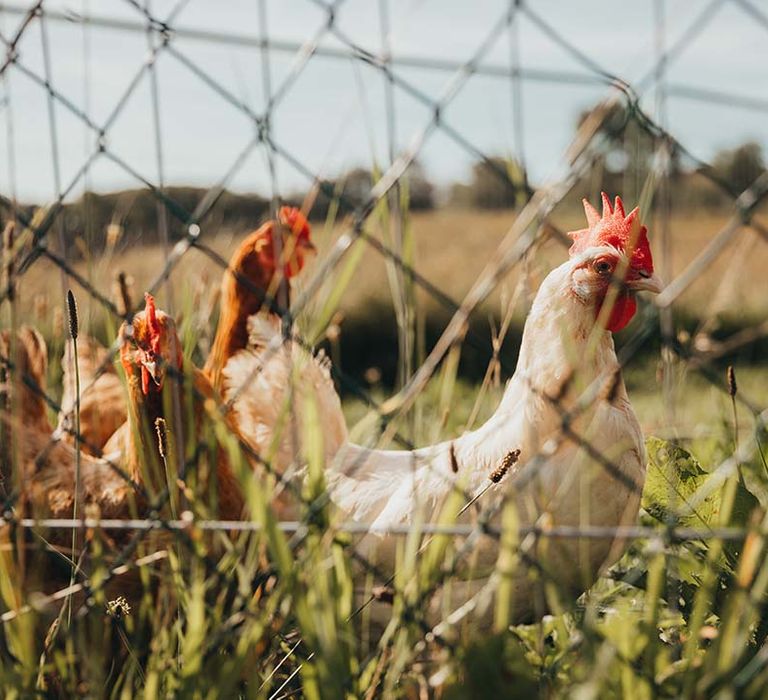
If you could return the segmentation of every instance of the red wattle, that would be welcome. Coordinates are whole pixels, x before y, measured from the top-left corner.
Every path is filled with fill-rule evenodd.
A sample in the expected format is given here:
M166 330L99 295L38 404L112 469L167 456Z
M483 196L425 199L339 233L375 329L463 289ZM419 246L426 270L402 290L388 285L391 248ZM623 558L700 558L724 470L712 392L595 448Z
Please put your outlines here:
M150 383L150 373L146 367L142 366L141 369L141 375L142 391L144 395L148 395L149 391Z
M615 299L608 319L606 323L606 329L614 333L619 332L627 326L633 317L637 310L637 304L633 295L626 292L622 292ZM602 305L598 305L597 309L598 319L601 315Z

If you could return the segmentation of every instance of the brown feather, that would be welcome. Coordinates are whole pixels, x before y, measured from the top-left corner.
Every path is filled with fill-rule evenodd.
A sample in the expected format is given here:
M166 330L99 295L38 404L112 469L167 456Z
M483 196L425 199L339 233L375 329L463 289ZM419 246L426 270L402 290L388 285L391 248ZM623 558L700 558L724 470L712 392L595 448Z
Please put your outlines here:
M232 257L228 268L224 273L221 286L220 315L214 341L203 371L217 391L221 389L222 370L233 355L247 346L248 342L247 320L260 310L269 291L276 269L272 245L273 224L268 222L247 237L240 245ZM239 278L246 278L250 284L246 285Z

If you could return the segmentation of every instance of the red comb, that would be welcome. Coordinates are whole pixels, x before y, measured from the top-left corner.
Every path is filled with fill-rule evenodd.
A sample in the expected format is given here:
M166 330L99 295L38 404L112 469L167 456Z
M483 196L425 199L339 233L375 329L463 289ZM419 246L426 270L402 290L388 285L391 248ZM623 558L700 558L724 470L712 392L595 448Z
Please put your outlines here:
M285 206L279 210L279 221L290 229L295 236L302 238L309 238L311 232L311 228L307 220L298 208Z
M647 228L640 223L639 206L632 210L629 214L625 214L624 205L620 197L616 196L613 207L607 193L601 193L603 208L602 217L598 212L586 199L582 200L588 224L587 228L567 233L574 239L568 254L573 256L593 246L612 246L628 255L631 267L653 274L653 262L649 243L647 237Z
M151 350L155 353L160 353L160 338L161 332L159 323L157 319L155 303L154 297L150 293L145 293L145 313Z

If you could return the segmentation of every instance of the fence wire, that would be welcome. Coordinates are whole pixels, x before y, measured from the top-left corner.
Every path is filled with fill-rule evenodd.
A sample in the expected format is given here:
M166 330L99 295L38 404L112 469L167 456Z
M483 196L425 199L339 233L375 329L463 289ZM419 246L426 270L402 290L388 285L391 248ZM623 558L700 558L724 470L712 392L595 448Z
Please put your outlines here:
M589 56L543 18L532 0L513 0L502 10L466 62L395 54L389 44L391 12L388 0L379 0L377 11L381 41L379 50L357 44L341 27L346 1L308 0L325 18L304 42L287 41L271 36L266 1L259 1L256 34L183 27L185 0L160 17L147 2L124 0L132 15L111 16L51 8L42 0L30 5L0 3L4 57L0 66L9 139L13 145L13 100L6 77L13 71L25 75L46 95L55 199L31 218L17 200L14 148L8 153L11 193L0 196L2 215L22 232L4 262L9 279L0 301L13 306L14 282L44 258L61 270L63 286L91 296L117 324L131 320L136 308L124 312L77 269L64 238L62 216L67 199L84 184L97 161L108 161L155 197L164 264L147 289L152 293L165 288L170 313L179 305L168 279L190 250L202 251L224 274L228 264L208 243L213 229L206 221L230 183L253 153L261 149L266 157L273 216L282 202L276 163L289 164L313 188L338 203L345 215L343 231L291 305L283 288L263 302L282 317L285 337L311 351L313 343L302 337L293 321L316 299L326 279L341 267L358 240L396 269L401 289L412 284L451 316L440 337L420 367L404 366L399 392L382 405L367 388L336 366L331 369L337 384L378 412L383 442L394 440L407 449L415 446L396 426L452 349L463 343L483 349L488 341L468 326L473 314L512 270L529 260L546 240L569 246L570 241L551 219L551 213L611 148L603 127L619 110L654 143L653 187L662 203L669 184L671 159L684 158L731 201L732 217L658 297L645 305L618 358L623 368L661 323L662 361L677 360L727 394L728 384L713 362L768 333L765 321L737 332L704 350L680 341L670 312L683 293L719 258L733 240L749 228L768 246L768 231L753 215L768 193L768 173L763 173L744 191L719 178L711 165L696 158L660 119L651 118L639 105L644 92L654 89L662 102L670 97L735 106L765 114L768 102L760 98L676 84L667 77L668 66L713 22L724 5L737 6L768 32L768 15L747 0L713 0L695 15L675 43L665 45L662 0L656 22L656 63L634 86ZM513 189L520 185L481 148L444 118L449 105L476 75L510 84L517 162L526 165L523 82L601 87L605 97L584 119L566 154L566 166L557 178L539 188L525 182L526 201L475 284L461 300L416 269L403 253L402 228L389 244L378 238L370 222L378 205L387 200L399 212L401 182L430 139L438 132ZM389 163L360 204L346 200L332 181L315 171L274 134L275 111L316 57L366 65L378 71L385 85ZM211 95L245 116L254 128L220 179L206 192L192 212L169 194L160 114L162 95L154 69L161 54L169 57L209 88ZM51 70L52 55L47 29L53 22L79 25L91 31L110 30L146 35L147 55L103 122L56 89ZM8 526L35 531L93 529L130 532L132 536L115 557L107 577L93 585L81 569L78 582L49 598L61 601L75 590L94 590L131 567L157 563L163 556L145 555L130 562L149 531L165 531L193 557L198 557L193 532L257 532L265 526L251 521L189 520L159 517L169 497L168 488L153 498L117 464L110 464L149 505L146 517L123 519L29 519L16 514L20 490L5 491L4 518ZM181 38L224 47L243 46L260 50L265 110L254 110L183 50ZM538 523L520 528L520 554L535 557L528 538L647 539L669 543L713 539L741 541L751 532L749 528L564 527ZM110 133L134 93L147 81L150 85L155 171L151 180L136 170L110 146ZM572 59L578 70L528 68L520 65L519 18L525 17ZM499 538L501 532L489 522L504 504L486 505L479 494L461 490L460 497L477 509L475 525L426 523L415 528L423 536L453 535L464 539L466 549L481 536ZM296 480L278 472L239 437L240 447L306 507L306 519L278 523L296 549L313 529L312 516L327 506L328 494L308 502ZM62 178L57 140L61 112L77 119L97 143L68 182ZM400 91L429 109L429 116L411 136L406 149L397 153L398 116L393 97ZM702 490L689 499L698 503L755 454L756 441L746 441L714 471ZM570 427L576 410L560 406L564 440L573 440L618 480L623 474L616 464ZM413 67L449 77L436 100L406 76ZM753 415L755 433L765 429L768 413L747 387L734 398ZM38 31L45 59L42 74L25 60L20 40ZM670 207L661 205L656 219L664 261L674 244L669 228ZM269 60L277 54L294 56L291 68L280 82L273 81ZM510 42L509 64L495 63L487 56L502 35ZM345 522L333 524L334 536L367 534L367 525ZM57 413L63 408L29 376L22 380ZM547 455L532 455L520 479L532 478ZM111 366L120 348L120 339L113 343L94 381ZM580 411L599 399L601 386L584 390ZM175 243L169 238L171 221L181 224L186 234ZM353 552L358 564L384 578L364 554ZM495 358L508 376L515 368L501 352ZM445 569L430 594L451 579L453 569ZM407 536L416 526L388 528L388 534ZM438 628L424 626L425 637L440 640ZM230 269L244 287L259 292L249 280ZM406 297L394 301L403 314L409 313ZM206 562L211 576L222 576L214 561ZM13 357L2 358L4 370L14 371ZM83 443L68 420L64 429ZM406 343L399 348L408 357L414 349ZM4 623L21 613L17 611L2 616ZM218 406L222 418L229 406Z

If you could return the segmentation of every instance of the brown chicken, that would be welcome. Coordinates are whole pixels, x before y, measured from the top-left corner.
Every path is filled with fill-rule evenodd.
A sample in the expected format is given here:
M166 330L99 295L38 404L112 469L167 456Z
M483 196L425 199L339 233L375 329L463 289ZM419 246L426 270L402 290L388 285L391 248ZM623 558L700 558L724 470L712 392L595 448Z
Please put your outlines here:
M128 388L128 421L110 438L105 447L105 454L123 453L126 470L133 480L144 485L151 494L158 494L168 485L173 492L176 477L184 484L188 496L206 502L206 513L225 519L237 519L242 516L243 504L240 485L232 471L227 452L212 440L215 420L224 421L228 430L237 435L235 427L227 417L219 415L211 385L203 373L193 366L189 372L184 371L180 342L172 319L165 313L156 309L153 297L147 293L145 309L134 316L131 324L124 323L120 332L121 343L120 356ZM211 444L218 446L208 449L198 449Z
M92 337L82 334L78 337L78 359L80 388L80 422L81 446L84 451L99 456L109 437L126 421L125 389L113 363L109 359L109 350ZM63 387L57 432L66 442L74 443L75 380L76 382L72 350L69 346L62 360L63 376Z
M130 403L130 424L117 436L126 440L124 463L118 464L83 453L79 457L79 490L76 485L77 453L70 444L53 438L46 416L44 385L46 351L43 339L33 329L21 329L12 344L9 332L0 333L0 427L4 430L0 451L4 467L16 466L13 472L3 470L5 494L12 497L16 517L71 518L75 513L75 495L79 493L77 514L119 519L148 516L151 509L168 518L176 513L164 494L168 482L161 470L175 459L177 442L193 455L181 486L189 502L187 507L203 517L240 518L244 507L240 489L224 451L216 447L208 451L198 449L198 445L216 444L207 438L213 423L207 417L216 411L209 383L198 369L184 374L179 342L171 318L154 308L154 302L149 296L145 310L136 315L132 324L121 329L121 358L128 380ZM72 570L59 553L72 554L72 531L64 527L44 530L19 530L19 575L23 575L31 590L51 591L68 584ZM139 578L131 573L109 583L108 594L135 597L143 589ZM133 536L133 530L104 530L99 539L119 548ZM189 419L178 422L189 430L189 440L176 439L174 404ZM84 547L83 555L77 554L81 571L87 572L91 539L79 537L77 548ZM168 420L161 445L155 429L146 429L157 421ZM7 526L0 533L5 542L13 535ZM161 533L158 545L167 540Z
M0 409L3 419L0 425L0 472L6 494L12 491L13 464L17 460L23 460L29 452L23 436L26 431L50 435L50 428L43 396L46 388L47 352L45 341L37 330L23 325L14 336L7 330L0 332Z
M120 448L124 457L118 464L83 453L80 458L82 509L97 505L102 517L120 518L143 514L148 499L153 500L168 486L168 475L177 461L190 464L183 482L193 510L225 519L240 519L243 509L241 490L225 451L217 446L209 451L197 449L199 445L208 445L217 410L209 382L198 369L184 373L179 341L172 319L155 308L154 300L147 294L146 309L136 314L131 325L121 327L121 362L126 373L129 396L129 421L112 437L108 450ZM72 517L75 495L76 451L68 443L51 439L51 428L45 416L44 388L45 344L38 332L23 328L18 334L14 352L9 352L9 333L0 335L0 363L6 376L3 394L6 406L2 414L3 427L15 435L15 443L3 439L1 452L4 465L20 464L21 505L39 517ZM177 431L176 424L194 433L184 441ZM5 481L12 484L13 475L4 473ZM237 434L233 424L227 423L228 430ZM190 455L178 456L183 446Z
M270 298L275 298L281 279L289 280L302 270L306 255L314 253L315 248L311 240L311 229L305 218L297 208L281 207L279 214L281 249L280 258L284 261L281 275L275 275L280 267L274 246L275 222L267 222L245 239L232 257L222 279L220 315L216 335L210 353L203 370L217 391L222 391L222 373L228 362L236 353L246 348L249 340L248 319L259 312Z
M45 375L47 364L47 350L42 336L33 328L23 327L15 335L15 344L9 331L0 333L0 370L2 377L0 424L3 434L0 451L3 468L3 478L6 496L16 493L17 514L29 513L42 517L73 517L76 454L71 445L52 439L52 430L46 414ZM127 495L132 489L130 482L120 476L119 470L104 460L81 454L81 492L84 504L97 504L105 518L127 515Z

